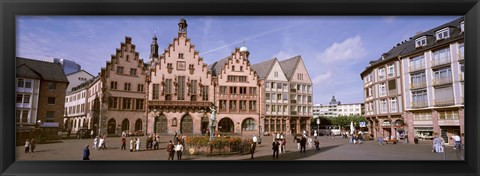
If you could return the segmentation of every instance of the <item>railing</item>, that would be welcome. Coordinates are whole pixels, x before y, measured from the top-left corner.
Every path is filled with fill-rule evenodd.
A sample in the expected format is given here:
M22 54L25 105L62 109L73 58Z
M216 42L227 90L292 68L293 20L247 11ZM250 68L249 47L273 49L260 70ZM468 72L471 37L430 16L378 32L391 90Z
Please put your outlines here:
M409 67L409 71L411 72L420 70L425 69L425 65L423 64L421 65L413 65Z
M412 83L410 86L411 89L423 88L427 86L427 83L425 82L421 82L417 83Z
M297 103L297 101L295 100L291 100L291 103Z
M442 78L434 78L433 81L433 85L439 85L452 83L452 78L450 77L446 77Z
M434 100L435 104L435 106L443 106L454 105L455 101L454 103L454 99L445 99L447 100L442 99L440 100Z
M297 111L291 111L290 115L297 115Z
M451 62L449 57L442 57L440 58L432 59L431 63L432 67L438 66L441 65L447 64Z
M428 102L426 101L420 101L418 102L411 102L412 104L412 108L420 108L427 107L428 106Z
M152 106L198 106L210 106L213 104L210 102L200 102L182 101L149 101L149 105Z
M296 89L290 89L290 92L296 92Z
M389 90L388 93L389 91L388 95L397 95L398 93L397 94L397 89L393 89L395 90Z

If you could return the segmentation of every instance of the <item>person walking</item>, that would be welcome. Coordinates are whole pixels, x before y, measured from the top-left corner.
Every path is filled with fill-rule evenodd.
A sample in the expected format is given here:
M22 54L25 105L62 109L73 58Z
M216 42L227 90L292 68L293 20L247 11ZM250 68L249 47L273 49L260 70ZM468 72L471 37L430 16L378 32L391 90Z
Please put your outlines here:
M282 150L283 146L282 148L283 144L283 140L279 138L280 139L277 139L279 147L278 145L278 147L279 151L277 152L282 153Z
M99 141L99 145L98 150L102 149L104 150L107 148L103 147L106 145L104 145L105 141L103 137L100 137Z
M134 151L134 142L133 138L131 138L130 143L130 149L129 147L131 153L132 152Z
M297 145L297 149L300 150L301 148L301 144L300 146L301 139L297 137L296 140Z
M303 150L303 153L307 152L305 151L307 139L305 137L301 137L303 138L300 140L300 152L301 154Z
M83 160L90 160L89 155L90 157L90 154L89 145L86 145L85 149L84 147L83 156Z
M287 152L285 151L286 147L286 140L287 142L286 138L284 138L282 144L282 149L283 153Z
M444 148L445 142L443 138L438 135L439 134L435 132L434 135L435 138L433 139L432 146L433 150L431 150L435 153L434 158L437 159L439 157L443 156L444 161L445 159L445 153Z
M455 135L451 136L451 139L453 139L455 143L455 145L453 149L455 150L455 149L459 148L459 147L461 143L461 137L456 133Z
M317 151L320 150L319 143L319 142L320 141L316 140L314 141L315 145Z
M26 139L25 146L25 153L28 153L29 151L30 144L29 139Z
M140 151L140 148L141 142L139 138L137 138L136 143L136 151Z
M183 147L182 143L179 142L175 147L175 150L177 154L177 160L181 160L182 157Z
M254 157L254 155L256 147L256 143L254 142L252 142L250 146L250 149L251 159L255 158Z
M169 143L166 148L169 156L168 160L173 160L174 158L174 146L171 140L170 139Z
M97 135L94 139L93 144L93 149L96 150L97 150L98 146L97 148L98 141L98 137Z
M36 145L36 143L35 138L32 138L31 142L30 140L30 147L32 154L34 152Z
M126 150L126 141L125 137L122 137L121 141L122 143L121 150Z
M272 144L273 156L273 158L278 158L279 150L279 145L278 141L274 141Z

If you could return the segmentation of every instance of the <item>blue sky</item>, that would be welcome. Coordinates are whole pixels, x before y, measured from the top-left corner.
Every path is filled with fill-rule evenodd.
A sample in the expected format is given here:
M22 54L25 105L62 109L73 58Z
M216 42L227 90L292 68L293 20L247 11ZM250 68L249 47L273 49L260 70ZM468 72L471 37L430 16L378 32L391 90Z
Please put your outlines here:
M41 60L50 57L62 58L72 60L80 64L83 69L95 76L99 73L101 67L105 67L107 61L124 40L124 36L130 36L141 58L146 62L150 53L149 47L155 32L157 36L160 54L177 35L179 18L186 18L188 25L188 36L208 65L229 55L235 47L241 47L243 42L250 52L250 62L253 64L277 57L280 61L300 54L304 60L314 85L314 104L328 104L333 93L337 100L343 103L358 103L363 102L363 85L359 74L364 70L370 60L375 60L398 43L409 38L418 32L425 31L458 18L458 16L423 16L419 17L407 16L366 16L362 17L332 16L297 16L293 17L281 16L251 16L245 17L233 16L82 16L17 16L16 52L17 56Z

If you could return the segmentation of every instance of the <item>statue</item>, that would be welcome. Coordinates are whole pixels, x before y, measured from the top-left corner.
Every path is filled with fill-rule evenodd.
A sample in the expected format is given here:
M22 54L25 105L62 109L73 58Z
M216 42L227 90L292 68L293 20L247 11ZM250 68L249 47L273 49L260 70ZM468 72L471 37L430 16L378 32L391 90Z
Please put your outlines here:
M215 131L216 116L215 113L216 111L215 106L211 106L213 107L210 107L211 112L210 121L210 139L211 141L214 137Z

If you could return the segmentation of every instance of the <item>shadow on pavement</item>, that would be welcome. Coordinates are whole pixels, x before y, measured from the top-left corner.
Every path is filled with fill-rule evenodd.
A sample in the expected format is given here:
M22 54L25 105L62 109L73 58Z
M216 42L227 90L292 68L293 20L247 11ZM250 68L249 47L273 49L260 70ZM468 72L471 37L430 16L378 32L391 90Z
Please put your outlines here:
M340 146L341 145L333 145L335 146L331 146L321 147L318 151L314 149L307 149L305 153L301 153L298 151L290 151L286 153L279 154L279 157L274 159L271 155L255 156L255 154L253 159L247 158L249 159L241 159L244 160L296 160L301 159L315 155L319 153L327 151ZM273 150L271 153L273 154Z

